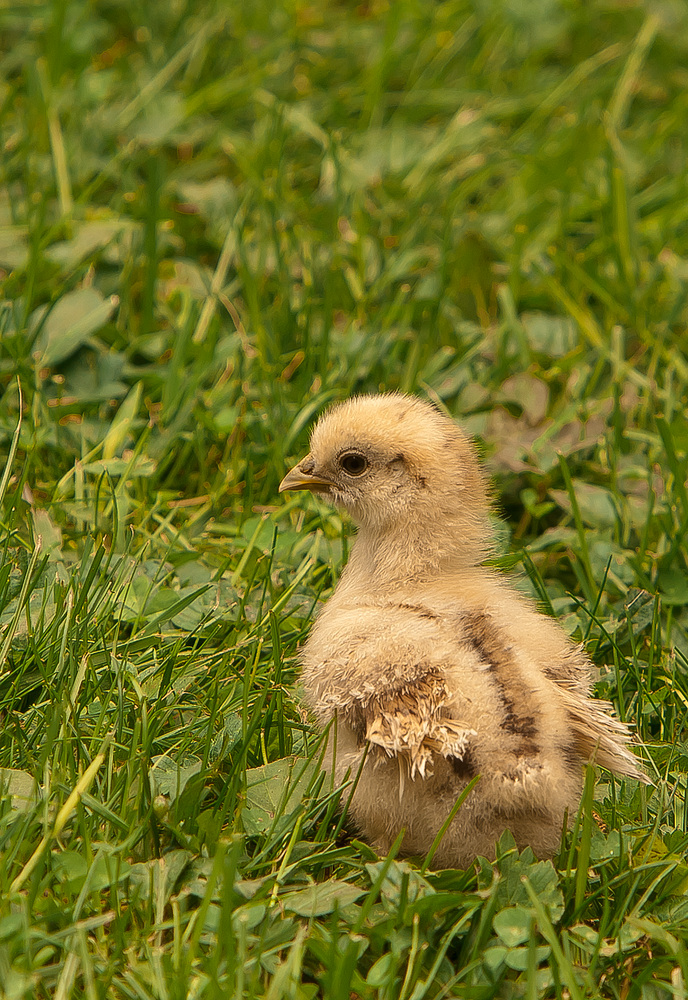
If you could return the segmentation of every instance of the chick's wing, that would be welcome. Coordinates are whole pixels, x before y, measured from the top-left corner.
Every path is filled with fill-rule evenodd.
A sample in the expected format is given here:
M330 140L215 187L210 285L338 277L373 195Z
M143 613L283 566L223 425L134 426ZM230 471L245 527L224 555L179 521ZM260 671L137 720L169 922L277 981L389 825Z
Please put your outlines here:
M319 622L306 651L303 679L311 705L323 722L335 715L353 730L360 743L366 742L389 757L397 756L407 760L411 777L420 774L422 778L432 773L432 759L435 754L460 761L468 751L470 740L478 734L464 715L471 708L468 702L463 704L456 683L455 649L443 641L432 621L420 621L410 608L344 610Z

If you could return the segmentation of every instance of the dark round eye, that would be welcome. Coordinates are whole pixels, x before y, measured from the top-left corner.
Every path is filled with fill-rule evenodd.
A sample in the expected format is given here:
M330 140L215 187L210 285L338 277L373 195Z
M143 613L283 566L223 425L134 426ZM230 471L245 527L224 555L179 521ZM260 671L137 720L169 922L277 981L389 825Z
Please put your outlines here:
M352 476L359 476L363 474L368 467L368 460L362 453L354 451L350 451L342 454L339 458L339 464L346 473Z

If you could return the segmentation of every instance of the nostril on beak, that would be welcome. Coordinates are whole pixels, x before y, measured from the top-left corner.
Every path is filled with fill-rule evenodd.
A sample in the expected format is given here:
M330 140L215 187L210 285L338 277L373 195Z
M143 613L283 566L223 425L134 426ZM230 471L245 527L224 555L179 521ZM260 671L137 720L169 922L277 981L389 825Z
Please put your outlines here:
M307 475L312 474L315 468L315 463L313 458L309 454L300 464L300 470Z

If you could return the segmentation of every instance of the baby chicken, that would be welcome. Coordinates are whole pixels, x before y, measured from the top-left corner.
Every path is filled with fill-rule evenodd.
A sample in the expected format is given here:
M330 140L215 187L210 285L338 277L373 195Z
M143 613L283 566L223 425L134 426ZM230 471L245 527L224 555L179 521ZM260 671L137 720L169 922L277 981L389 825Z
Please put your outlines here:
M551 856L558 847L564 814L575 815L581 795L583 762L592 760L618 774L646 781L628 747L628 728L612 717L610 704L589 699L592 665L581 648L573 645L556 622L538 613L504 578L481 564L491 548L487 484L469 441L451 420L418 398L391 394L354 398L330 410L313 429L310 452L282 481L279 491L309 489L348 511L358 526L358 536L336 590L322 610L303 651L303 680L307 701L322 726L331 724L326 762L337 783L356 781L348 813L366 838L384 854L404 828L403 854L425 855L468 781L481 776L447 829L433 860L440 867L466 867L477 855L494 856L495 842L508 827L520 848L530 845L539 858Z

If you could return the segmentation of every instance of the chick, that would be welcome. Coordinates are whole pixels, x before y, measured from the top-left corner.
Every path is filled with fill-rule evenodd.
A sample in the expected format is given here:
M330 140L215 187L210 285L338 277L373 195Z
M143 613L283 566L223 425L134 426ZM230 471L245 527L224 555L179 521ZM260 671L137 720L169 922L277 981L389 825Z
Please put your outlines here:
M583 763L591 760L620 775L646 781L628 747L628 728L612 717L610 704L590 699L591 665L582 648L573 645L557 623L541 614L503 577L481 564L490 550L490 507L486 481L470 442L454 423L430 405L412 396L390 394L354 398L330 410L313 429L310 452L282 481L279 491L309 489L348 511L358 526L357 538L336 590L320 613L302 653L305 699L323 727L331 724L326 762L337 783L356 780L348 815L377 850L385 854L403 828L403 854L425 855L464 787L477 774L479 780L451 822L433 859L439 867L466 867L477 855L494 856L496 840L508 827L520 848L530 845L539 858L551 856L558 848L564 815L575 816L582 790Z

